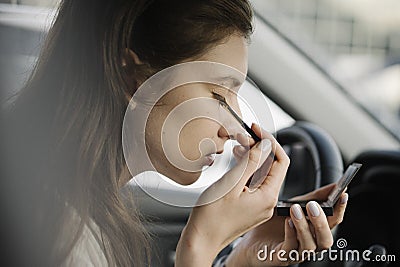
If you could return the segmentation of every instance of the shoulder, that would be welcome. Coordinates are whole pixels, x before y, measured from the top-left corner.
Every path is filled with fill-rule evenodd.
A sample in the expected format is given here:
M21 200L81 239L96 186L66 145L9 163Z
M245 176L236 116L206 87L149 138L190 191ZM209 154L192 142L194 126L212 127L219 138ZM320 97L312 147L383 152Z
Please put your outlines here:
M97 267L108 266L107 260L105 255L96 236L95 232L98 231L98 227L91 221L90 224L90 228L86 223L84 226L81 234L79 238L72 249L70 253L62 265L63 266L95 266Z

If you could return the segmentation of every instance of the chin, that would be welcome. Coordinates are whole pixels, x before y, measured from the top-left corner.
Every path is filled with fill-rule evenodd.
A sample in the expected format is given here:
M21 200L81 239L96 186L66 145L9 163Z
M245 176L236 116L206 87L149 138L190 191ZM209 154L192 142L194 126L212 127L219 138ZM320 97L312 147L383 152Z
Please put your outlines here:
M170 177L172 176L167 176L169 177L176 182L182 185L190 185L196 182L199 178L201 174L201 171L197 172L190 172L178 171L181 172L177 175L174 175L175 178Z

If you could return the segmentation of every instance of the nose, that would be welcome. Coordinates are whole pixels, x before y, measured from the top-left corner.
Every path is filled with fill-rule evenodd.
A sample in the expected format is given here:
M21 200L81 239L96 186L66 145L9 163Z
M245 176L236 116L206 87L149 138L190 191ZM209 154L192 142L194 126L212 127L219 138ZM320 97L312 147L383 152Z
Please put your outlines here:
M218 137L224 139L224 141L229 140L227 139L232 139L233 137L233 135L230 135L225 127L221 125L218 131Z
M237 101L233 101L233 103L229 104L226 101L227 105L222 110L221 117L221 121L220 128L218 132L218 137L222 138L227 137L227 139L235 139L236 135L239 133L243 133L243 129L240 121L242 120L242 115Z

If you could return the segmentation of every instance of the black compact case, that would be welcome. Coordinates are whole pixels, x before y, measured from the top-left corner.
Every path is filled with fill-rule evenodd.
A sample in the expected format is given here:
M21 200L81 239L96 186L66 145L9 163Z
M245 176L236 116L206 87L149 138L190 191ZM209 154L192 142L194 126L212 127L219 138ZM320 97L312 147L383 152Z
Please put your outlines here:
M290 216L290 207L294 204L299 204L301 207L305 215L307 216L307 212L306 205L309 201L313 201L312 200L302 201L292 201L286 200L284 201L279 201L276 207L276 211L278 216ZM325 202L315 201L318 202L324 212L326 216L332 216L333 214L333 205L329 205Z
M361 168L362 164L356 163L352 163L346 170L343 175L336 183L336 185L329 195L327 201L320 201L314 200L319 203L326 216L333 216L334 206L338 200L345 189L354 177L360 168ZM307 215L306 204L314 199L304 201L288 200L284 200L278 201L276 208L276 214L279 216L290 216L290 207L294 204L299 204L301 207L305 215Z

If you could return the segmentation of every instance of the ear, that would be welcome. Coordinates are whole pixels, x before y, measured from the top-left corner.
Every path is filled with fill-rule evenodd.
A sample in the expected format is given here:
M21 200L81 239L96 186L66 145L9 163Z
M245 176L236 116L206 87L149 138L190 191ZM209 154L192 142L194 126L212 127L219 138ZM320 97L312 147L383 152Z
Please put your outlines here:
M142 82L138 76L137 70L139 66L144 65L144 64L139 58L137 54L132 50L128 48L125 48L125 49L122 56L122 61L121 63L125 73L125 78L127 82L127 83L131 85L131 88L127 91L125 92L128 103L135 92Z
M128 61L134 61L132 62L136 65L142 65L143 63L138 56L134 51L128 48L125 48L124 54L122 62L122 66L124 67L126 66Z

